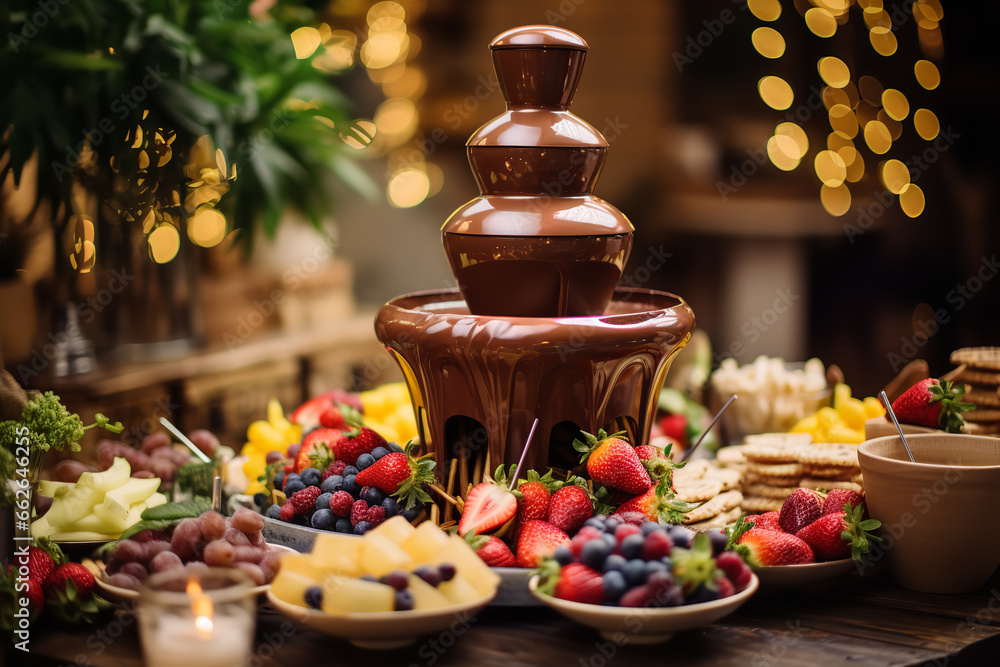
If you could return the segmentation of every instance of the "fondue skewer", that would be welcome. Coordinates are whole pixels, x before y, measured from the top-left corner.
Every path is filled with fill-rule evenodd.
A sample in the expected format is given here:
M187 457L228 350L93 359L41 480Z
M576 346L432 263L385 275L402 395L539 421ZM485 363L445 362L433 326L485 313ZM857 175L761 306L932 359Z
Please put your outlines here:
M896 427L907 454L911 462L916 462L909 447L899 422L892 408L885 391L881 391L880 396L888 413Z
M185 445L189 448L196 457L204 463L211 463L212 459L210 458L165 417L160 417L159 421Z
M526 454L529 448L539 422L538 417L534 421L526 440L525 445L511 481L511 485L516 485L516 481L523 464L526 457Z
M688 459L699 446L704 439L721 417L722 415L738 397L738 394L733 394L716 414L707 428L703 431L701 435L695 443L684 455L681 459L682 462Z

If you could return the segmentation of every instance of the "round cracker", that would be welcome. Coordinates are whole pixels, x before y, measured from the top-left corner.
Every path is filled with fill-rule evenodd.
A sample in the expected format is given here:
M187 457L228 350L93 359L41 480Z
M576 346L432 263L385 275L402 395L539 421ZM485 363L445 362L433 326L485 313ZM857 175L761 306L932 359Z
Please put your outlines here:
M1000 421L990 422L972 422L966 421L962 426L962 432L967 434L976 435L995 435L1000 434Z
M748 462L773 463L794 463L798 461L799 453L803 445L799 443L756 443L747 446L744 454Z
M687 502L698 502L707 501L719 495L722 491L722 484L719 480L705 479L700 479L682 482L674 478L674 489L677 497Z
M815 477L850 480L853 476L860 473L860 467L827 466L811 464L807 466L807 475L810 477Z
M789 476L777 476L761 475L754 473L748 472L743 474L745 482L750 483L756 482L773 486L797 486L801 475Z
M992 408L977 408L977 409L962 413L962 415L966 421L971 422L982 423L1000 421L1000 409Z
M847 444L831 447L811 447L801 453L799 460L803 463L811 465L847 467L855 468L859 466L856 446Z
M723 447L716 452L716 462L721 466L727 467L741 465L746 463L744 452L746 445L735 445Z
M859 484L852 481L826 479L818 478L804 477L800 482L801 488L828 490L839 488L842 489L850 489L859 493L863 493L863 487Z
M743 497L741 492L736 490L731 490L720 493L708 501L686 513L684 523L688 524L706 520L737 507L739 507Z
M769 433L749 434L744 437L744 444L773 444L781 446L792 445L804 445L812 442L813 438L810 433L800 432L773 432Z
M744 497L741 506L744 511L751 512L760 512L777 511L781 509L784 501L780 499L770 498L759 496L751 496L749 495Z
M995 388L978 385L965 384L965 393L961 400L980 406L1000 407L1000 396Z
M761 475L785 477L800 476L804 473L804 466L799 463L764 463L757 461L748 461L746 467L746 471Z
M723 512L707 520L688 524L685 524L687 528L697 531L704 531L724 528L739 519L742 514L740 507L736 507L728 511Z
M746 495L758 496L783 500L791 495L799 486L786 486L780 487L757 483L750 483L745 488Z
M724 491L740 487L742 480L742 475L739 470L729 469L725 469L715 468L708 471L702 480L713 480L718 481L721 485L721 490Z
M959 349L952 352L950 356L951 363L958 365L964 364L974 369L980 369L996 371L1000 371L1000 347L969 347Z
M987 371L976 369L965 368L955 374L953 379L958 382L992 386L1000 386L1000 372Z

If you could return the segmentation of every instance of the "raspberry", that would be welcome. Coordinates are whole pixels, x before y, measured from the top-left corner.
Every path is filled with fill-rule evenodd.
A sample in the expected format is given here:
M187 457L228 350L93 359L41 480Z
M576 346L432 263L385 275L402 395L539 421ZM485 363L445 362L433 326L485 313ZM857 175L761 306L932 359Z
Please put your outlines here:
M310 486L293 494L289 499L294 508L295 515L305 515L311 510L315 508L316 500L321 493L321 488L314 486Z
M336 460L329 466L328 470L333 474L338 474L343 475L344 471L348 465L346 461L342 460Z
M279 515L279 519L286 522L291 522L295 515L295 508L291 502L287 502L281 506L281 510Z
M352 505L350 513L350 519L352 526L356 526L360 521L367 521L368 512L369 508L367 502L363 500L357 500Z
M384 521L385 517L385 509L380 505L370 506L367 515L367 520L373 527L378 525Z
M339 490L334 492L330 500L330 508L336 516L345 518L350 515L354 499L347 491Z
M742 591L749 585L752 578L752 573L749 567L745 563L742 557L735 552L728 551L720 554L716 559L716 566L724 572L729 580L733 585L736 592Z
M722 577L716 581L718 588L718 597L721 599L735 594L735 588L732 582L727 577Z

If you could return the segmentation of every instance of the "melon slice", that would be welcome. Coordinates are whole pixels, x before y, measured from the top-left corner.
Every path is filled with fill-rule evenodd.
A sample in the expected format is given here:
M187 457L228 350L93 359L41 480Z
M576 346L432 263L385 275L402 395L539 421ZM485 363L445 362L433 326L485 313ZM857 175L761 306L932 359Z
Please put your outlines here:
M86 472L82 473L78 481L79 485L92 487L104 492L108 492L121 487L129 481L131 473L131 469L127 460L121 457L115 457L112 466L101 472Z

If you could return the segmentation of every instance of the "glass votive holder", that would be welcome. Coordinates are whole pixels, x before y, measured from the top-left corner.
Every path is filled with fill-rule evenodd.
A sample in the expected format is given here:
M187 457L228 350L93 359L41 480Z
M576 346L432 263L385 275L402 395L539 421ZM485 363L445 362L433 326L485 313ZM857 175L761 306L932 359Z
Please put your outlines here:
M189 569L156 573L147 578L141 587L137 610L141 643L147 667L244 667L253 645L256 611L256 597L252 592L252 581L243 573L236 569L206 568L193 570Z

